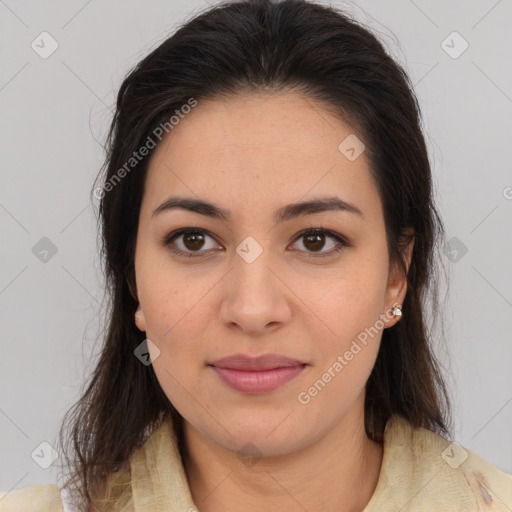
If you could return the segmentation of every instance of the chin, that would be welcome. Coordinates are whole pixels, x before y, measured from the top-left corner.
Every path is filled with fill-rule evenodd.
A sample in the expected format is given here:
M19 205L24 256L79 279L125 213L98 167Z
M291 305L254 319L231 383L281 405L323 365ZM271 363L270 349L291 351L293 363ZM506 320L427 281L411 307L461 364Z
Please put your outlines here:
M229 435L222 429L216 429L215 435L212 431L209 434L217 443L230 450L239 453L241 457L268 457L281 455L295 451L305 442L306 432L299 432L288 422L281 417L277 422L274 416L270 422L267 418L258 418L254 416L245 416L238 421L231 421L228 427Z

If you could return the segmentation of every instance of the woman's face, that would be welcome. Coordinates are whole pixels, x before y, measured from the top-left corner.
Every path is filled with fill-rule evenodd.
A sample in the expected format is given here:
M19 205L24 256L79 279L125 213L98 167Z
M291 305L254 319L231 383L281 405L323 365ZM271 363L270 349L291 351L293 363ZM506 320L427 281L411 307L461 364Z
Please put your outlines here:
M382 206L361 141L355 138L354 130L297 92L244 94L228 100L199 101L196 107L180 120L156 148L149 167L140 214L135 261L137 295L139 300L139 328L146 332L155 371L163 391L191 428L226 448L276 456L309 446L352 415L362 419L365 385L376 360L383 328L391 327L397 320L390 311L394 303L402 303L406 290L404 276L390 267ZM186 199L193 210L195 200L216 205L191 211L183 206L156 210L170 197ZM302 207L297 204L325 199L338 199L352 206L346 208ZM316 228L330 231L303 235L303 231ZM273 356L257 365L251 358ZM213 214L217 209L225 214L223 218ZM172 237L175 230L189 231Z

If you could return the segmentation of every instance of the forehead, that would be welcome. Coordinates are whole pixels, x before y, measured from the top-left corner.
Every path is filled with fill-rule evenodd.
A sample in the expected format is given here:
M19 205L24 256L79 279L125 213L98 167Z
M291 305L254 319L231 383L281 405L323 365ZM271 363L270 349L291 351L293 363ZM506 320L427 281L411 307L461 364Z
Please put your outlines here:
M198 100L197 105L175 125L154 151L148 170L145 189L145 200L154 208L170 194L179 193L198 196L235 209L238 204L242 214L253 215L258 205L274 203L276 208L284 204L319 195L338 195L348 202L363 204L368 210L368 203L378 203L377 190L369 171L368 161L364 152L352 162L338 147L348 137L357 136L352 127L332 115L317 102L297 92L243 93L228 99Z

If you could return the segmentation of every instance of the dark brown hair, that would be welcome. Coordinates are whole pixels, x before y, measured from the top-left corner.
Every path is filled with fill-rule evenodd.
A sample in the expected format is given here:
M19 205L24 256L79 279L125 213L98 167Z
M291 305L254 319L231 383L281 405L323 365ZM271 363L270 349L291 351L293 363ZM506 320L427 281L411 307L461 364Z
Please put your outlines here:
M193 98L199 105L204 98L228 98L240 92L296 90L320 102L361 134L374 178L383 202L390 263L401 265L409 284L403 306L404 318L383 332L380 350L366 388L365 419L366 432L371 439L381 442L385 425L393 413L403 416L415 427L422 427L450 436L451 413L447 390L431 346L432 336L426 321L427 298L434 318L439 314L438 279L440 245L445 231L434 204L432 176L417 101L406 73L386 52L382 44L367 29L340 11L303 0L251 0L218 4L188 21L134 67L120 86L115 113L107 139L105 163L99 175L101 182L99 217L104 268L108 298L107 327L97 364L79 401L67 412L59 433L64 453L68 445L69 486L79 489L84 511L108 474L127 462L130 456L163 421L171 417L180 437L180 417L162 390L151 365L142 364L133 352L145 338L133 323L137 304L134 276L134 255L139 215L150 154L131 168L125 166L135 152L148 142L158 128ZM406 228L413 228L415 240L411 264L407 272L402 255Z

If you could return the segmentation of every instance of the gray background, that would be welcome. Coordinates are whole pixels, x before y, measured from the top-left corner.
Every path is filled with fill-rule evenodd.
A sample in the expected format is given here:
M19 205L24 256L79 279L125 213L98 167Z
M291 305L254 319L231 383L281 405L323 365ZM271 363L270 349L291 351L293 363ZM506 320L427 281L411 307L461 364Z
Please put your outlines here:
M53 444L63 414L77 398L84 375L92 370L91 355L98 354L97 334L101 321L102 280L97 252L95 218L88 194L103 158L102 147L118 86L129 69L188 16L207 6L205 1L79 1L55 2L0 0L0 37L2 56L0 80L2 180L0 193L1 255L0 296L2 345L0 427L1 460L0 491L6 491L38 483L56 482L56 467L42 469L30 455L44 441ZM448 350L438 349L446 368L455 406L455 441L478 453L502 470L512 473L512 344L510 339L512 298L512 218L511 133L512 115L512 69L510 65L512 6L511 0L450 1L374 0L342 5L375 30L399 62L405 64L415 84L425 119L425 130L434 167L439 207L447 228L451 253L445 257L451 268L451 292L445 307ZM47 30L59 45L56 51L45 60L30 47L33 40L41 46L39 34ZM56 254L40 252L48 245L47 237L57 249ZM460 55L464 42L451 34L456 30L470 46Z

